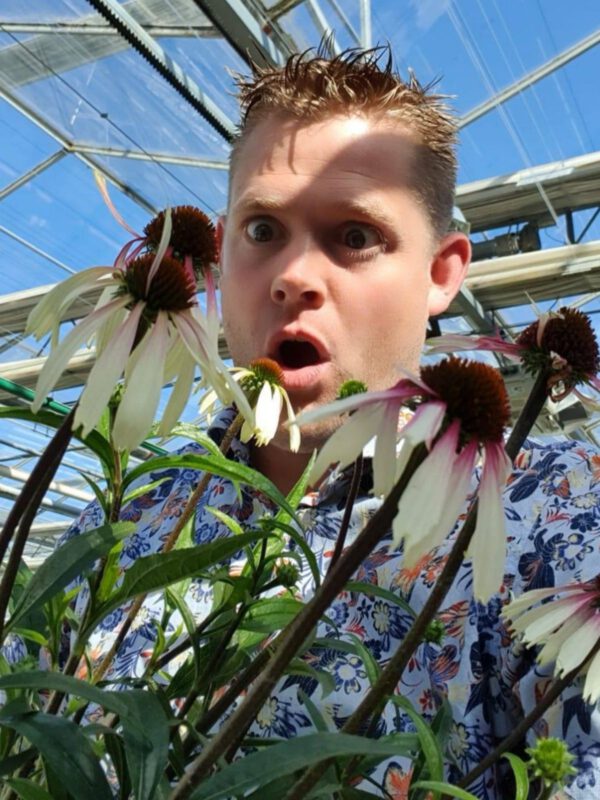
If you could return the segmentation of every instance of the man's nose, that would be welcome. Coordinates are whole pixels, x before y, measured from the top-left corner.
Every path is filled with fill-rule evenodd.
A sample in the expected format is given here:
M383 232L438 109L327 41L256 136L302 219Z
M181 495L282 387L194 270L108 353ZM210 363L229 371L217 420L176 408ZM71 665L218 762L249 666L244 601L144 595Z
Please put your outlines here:
M317 248L311 248L299 253L281 253L284 260L273 279L271 286L271 298L277 305L296 304L313 308L319 308L324 302L326 290L324 277L322 273L324 256Z

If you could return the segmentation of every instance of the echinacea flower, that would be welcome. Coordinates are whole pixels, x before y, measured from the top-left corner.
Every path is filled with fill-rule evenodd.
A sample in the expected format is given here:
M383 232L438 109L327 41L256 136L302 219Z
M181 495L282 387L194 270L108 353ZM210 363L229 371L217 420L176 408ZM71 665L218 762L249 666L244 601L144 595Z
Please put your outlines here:
M291 452L297 452L300 445L300 431L296 422L295 414L287 393L283 386L283 376L281 368L274 360L267 358L261 358L251 361L248 368L234 367L230 370L234 381L238 383L253 413L247 414L238 404L238 411L245 417L240 433L241 442L247 442L253 439L259 447L267 445L274 437L278 429L282 410L285 404L290 448ZM210 417L219 398L214 389L205 393L200 404L200 411Z
M95 338L97 359L91 371L77 408L74 424L85 435L95 426L113 391L116 382L124 373L125 385L115 418L113 437L117 448L130 450L139 445L151 427L165 381L174 379L176 383L161 423L160 433L166 435L184 408L193 384L196 363L200 366L206 379L213 382L218 391L227 385L227 392L250 413L244 395L234 381L229 378L227 369L218 356L216 343L211 342L205 319L198 305L196 277L179 259L166 255L172 230L171 215L167 211L162 228L162 236L154 253L145 253L127 262L123 269L97 267L78 273L52 289L30 314L26 331L40 338L51 331L56 342L59 322L76 297L88 288L102 287L103 291L94 311L72 329L60 343L54 346L39 376L32 410L37 411L78 348ZM198 224L204 225L203 214Z
M406 567L415 564L421 556L441 543L451 530L469 493L473 471L480 456L483 460L477 521L468 554L473 560L474 596L483 601L501 586L506 550L502 493L511 465L504 448L503 433L509 418L509 407L504 385L498 371L484 364L449 358L435 365L423 367L419 378L404 379L388 390L354 395L300 415L297 420L300 425L354 409L348 421L329 438L317 457L311 478L317 479L330 464L339 462L340 469L351 463L372 438L376 438L373 468L375 493L387 494L404 469L414 448L424 442L430 453L412 476L399 502L398 512L393 523L393 547L403 542ZM396 455L398 416L402 405L419 401L415 413L398 434L401 443L400 456Z
M586 383L600 391L600 381L597 376L600 365L600 352L595 334L588 317L577 309L564 307L555 312L539 313L539 319L524 329L513 343L506 341L498 334L491 336L465 336L458 334L449 334L427 340L428 354L469 350L479 350L499 353L521 362L525 371L534 375L543 370L549 370L548 393L552 400L561 400L579 384Z
M549 587L526 592L506 605L502 612L503 618L511 621L511 628L527 645L542 645L537 660L540 666L555 662L554 674L558 676L566 674L588 662L585 666L586 677L583 694L584 699L593 704L600 698L600 652L592 653L600 638L600 576L582 583L574 582L557 587ZM537 605L542 601L558 595L559 599Z

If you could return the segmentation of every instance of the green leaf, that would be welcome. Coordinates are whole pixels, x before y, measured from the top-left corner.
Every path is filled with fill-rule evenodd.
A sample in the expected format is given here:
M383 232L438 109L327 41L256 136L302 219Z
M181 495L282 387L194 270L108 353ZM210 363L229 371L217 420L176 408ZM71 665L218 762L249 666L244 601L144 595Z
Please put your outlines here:
M7 626L7 630L13 627L24 617L41 606L89 568L96 559L104 555L119 541L136 528L130 521L102 526L89 532L74 536L48 557L36 571L26 589L21 595Z
M5 781L17 794L22 800L53 800L52 796L47 791L37 784L35 784L28 780L21 778L12 778Z
M406 601L393 592L382 587L367 582L351 581L345 585L344 590L350 592L358 592L370 596L381 597L400 607L414 618L416 618L416 613Z
M515 800L527 800L529 793L529 777L526 763L521 758L514 754L510 753L504 753L503 755L509 762L513 771L516 785L515 790Z
M243 529L239 522L229 515L219 509L208 506L204 508L228 528L232 534L239 535L243 533Z
M107 498L105 493L95 481L82 471L79 471L80 476L85 480L92 490L97 500L105 515L105 519L108 515Z
M68 786L74 800L113 800L113 796L105 775L91 745L78 725L66 718L35 712L12 716L0 712L0 719L2 724L14 729L36 748L64 786Z
M180 436L196 442L206 449L211 454L218 456L222 455L218 445L211 439L209 435L202 430L196 425L192 423L179 422L171 431L169 435L170 438Z
M328 732L329 728L326 721L321 712L306 693L302 689L298 689L298 695L299 699L306 709L311 721L313 724L317 732Z
M91 615L85 630L81 631L80 636L84 640L104 617L133 597L161 589L186 578L196 576L200 571L220 562L231 556L248 544L266 535L262 532L256 531L241 536L224 538L195 547L155 554L139 558L135 562L125 573L123 582L113 595L97 607Z
M316 451L315 451L302 474L292 489L287 496L287 500L290 507L296 511L299 504L305 495L307 489L311 471L316 459ZM280 524L289 524L291 520L290 514L281 508L275 516L275 521Z
M199 455L195 454L163 456L151 459L130 471L123 480L124 489L140 477L150 471L156 472L162 469L192 469L230 479L235 483L242 483L253 487L265 495L279 506L284 509L295 519L295 512L290 506L285 497L274 485L271 481L259 472L245 465L229 460L219 453L219 455Z
M292 621L304 606L302 602L290 596L283 596L271 598L265 598L256 603L245 616L233 641L243 650L254 647L265 638L265 634L269 635L275 631L281 630Z
M383 759L392 756L408 755L414 753L418 745L418 738L411 734L396 734L375 740L335 732L311 734L294 739L246 756L242 759L227 766L215 775L207 778L191 796L191 800L216 800L238 794L273 781L282 776L288 775L328 758L359 755L378 755Z
M169 479L167 475L154 481L135 488L128 494L123 497L122 504L123 507L133 500L142 495L150 492Z
M36 753L35 748L29 748L14 755L8 756L0 761L0 776L8 775L18 769L33 758L35 757ZM12 732L11 735L15 736Z
M443 780L444 770L443 757L438 742L429 726L414 708L408 699L400 696L395 695L390 698L394 704L404 710L411 720L418 734L422 752L427 766L428 776L432 781L439 781ZM434 791L434 799L438 800L439 796L438 792Z
M168 720L160 701L150 692L134 689L124 692L106 691L86 682L59 673L42 671L32 671L0 677L0 689L21 688L54 690L82 698L118 715L123 729L123 737L130 774L136 800L143 800L150 797L162 775L168 758ZM34 745L39 744L23 733ZM51 767L59 774L53 761ZM92 793L88 796L96 799L97 795ZM0 711L0 721L4 713Z
M17 407L8 407L0 406L0 419L20 419L57 429L64 423L64 415L43 409L34 414L29 408ZM96 431L92 431L88 436L82 437L75 432L74 437L81 441L98 456L110 475L114 472L112 451L107 440Z
M442 781L430 781L419 781L415 784L411 784L411 789L426 789L443 793L459 800L479 800L476 796L467 791Z

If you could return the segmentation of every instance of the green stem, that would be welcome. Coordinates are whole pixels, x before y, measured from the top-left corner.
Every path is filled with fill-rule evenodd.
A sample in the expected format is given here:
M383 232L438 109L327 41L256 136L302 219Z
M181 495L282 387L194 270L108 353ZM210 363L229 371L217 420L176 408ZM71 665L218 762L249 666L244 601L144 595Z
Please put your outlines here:
M328 572L332 569L343 551L355 501L358 493L363 469L363 457L360 453L354 463L351 481L343 516L333 554L329 565Z
M276 683L289 663L299 650L326 609L340 592L348 580L382 538L387 535L396 513L399 500L411 476L427 455L426 447L422 444L415 449L403 474L381 506L358 537L344 552L331 572L299 614L287 627L280 637L279 645L250 692L236 711L191 765L170 796L170 800L182 800L189 797L194 788L222 756L228 758L236 751L248 728L270 695Z

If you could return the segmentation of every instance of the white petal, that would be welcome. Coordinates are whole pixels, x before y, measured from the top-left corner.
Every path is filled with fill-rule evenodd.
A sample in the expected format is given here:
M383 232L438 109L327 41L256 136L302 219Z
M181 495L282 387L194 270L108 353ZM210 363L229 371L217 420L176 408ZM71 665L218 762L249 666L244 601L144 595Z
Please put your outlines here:
M446 408L446 404L441 401L430 400L419 406L413 416L401 431L401 437L405 438L414 445L423 442L430 448L433 440L438 433L445 416Z
M34 335L39 339L53 328L62 318L67 309L76 298L87 289L95 287L101 278L113 275L113 267L101 266L81 271L53 287L39 302L31 311L28 318L25 333Z
M563 598L531 610L522 615L513 626L516 633L522 632L524 641L530 644L536 644L544 641L549 634L577 612L581 607L586 605L586 600L575 601L571 598Z
M329 437L319 452L311 473L311 482L314 482L323 475L330 466L339 462L339 468L343 469L355 460L362 451L365 445L377 432L382 416L383 408L378 404L357 411L340 427Z
M255 430L256 440L259 445L266 445L271 441L277 432L282 406L282 399L281 394L270 385L268 381L265 381L261 389L255 408Z
M387 496L395 484L396 470L396 446L398 422L398 409L388 404L384 407L378 432L373 462L373 478L374 482L373 491L376 496Z
M172 228L172 218L171 209L167 208L164 215L164 221L160 240L154 258L147 276L146 289L146 297L150 289L151 283L162 261L168 247L171 236Z
M556 660L556 668L557 674L565 674L584 663L592 649L596 644L598 640L599 628L599 624L596 618L597 614L593 613L584 623L579 625L568 639L563 644Z
M448 535L449 529L441 530L440 522L444 515L445 508L449 503L449 493L453 483L453 473L457 459L456 452L459 430L459 423L451 424L435 445L431 452L417 469L400 499L396 523L394 527L395 535L405 540L405 559L409 567L431 548L430 536L435 535L439 542ZM393 547L397 544L395 537Z
M168 434L178 421L185 407L190 395L193 385L195 370L195 362L185 350L184 354L181 358L179 370L175 385L172 390L159 427L158 432L160 436L167 436Z
M132 450L141 443L152 425L160 397L168 342L167 316L164 312L160 312L155 323L138 347L140 353L135 366L127 379L124 393L116 415L113 433L115 444L119 449Z
M596 703L600 696L600 651L593 658L588 668L583 693L583 699L590 703Z
M289 429L289 434L290 450L293 452L298 452L301 441L301 436L300 429L296 421L295 413L292 406L288 394L282 387L280 390L286 406L287 418L287 425Z
M549 596L556 595L565 590L566 587L548 587L541 589L527 591L518 597L510 601L502 610L501 615L504 619L515 620L528 608Z
M106 347L101 355L96 361L89 375L76 412L74 423L75 427L82 425L82 432L84 436L94 428L110 398L117 382L122 374L134 343L140 317L143 311L145 303L137 303L123 324L116 330L112 340Z
M556 632L548 635L546 643L540 651L536 659L539 665L544 666L555 661L564 643L582 624L582 619L579 614L567 620Z
M36 388L36 396L31 406L34 413L38 410L47 395L55 385L62 373L66 368L71 357L90 337L104 321L107 317L122 307L128 302L128 297L116 299L99 310L95 311L75 326L48 357L39 375Z
M512 466L502 444L495 446L487 446L485 452L485 460L482 473L476 527L468 551L473 563L473 589L475 598L481 602L485 602L500 589L503 580L506 555L506 532L503 491Z

